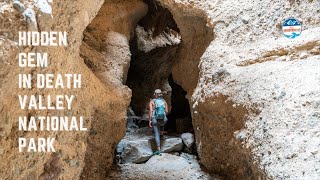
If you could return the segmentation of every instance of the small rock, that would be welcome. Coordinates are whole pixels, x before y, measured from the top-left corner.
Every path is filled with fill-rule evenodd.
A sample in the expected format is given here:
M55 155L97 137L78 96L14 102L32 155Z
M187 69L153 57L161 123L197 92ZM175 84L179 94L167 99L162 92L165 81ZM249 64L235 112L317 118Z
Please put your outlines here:
M78 160L74 159L73 159L69 161L69 165L72 167L77 166L79 166L79 164Z
M38 0L36 4L36 7L39 8L40 12L44 14L52 14L52 9L48 2L46 1L48 0Z
M242 19L241 19L244 24L248 24L250 19L250 17L248 16L243 16Z
M291 59L291 57L290 56L286 56L286 61L290 61Z
M243 130L239 130L234 132L234 136L237 140L244 141L246 138L246 132Z
M177 152L172 152L168 154L174 155L177 156L181 155Z
M120 154L124 151L124 148L126 144L125 140L122 140L117 144L116 151L119 155Z
M194 135L190 133L184 133L180 135L182 136L181 137L183 142L186 146L186 147L191 148L191 147L194 143Z
M129 106L127 110L127 116L136 116L134 111L133 110L131 106Z
M304 59L308 57L308 53L304 52L300 54L299 57L300 59Z
M23 16L24 16L28 26L28 30L31 31L38 31L36 18L34 10L32 8L28 8L23 12Z
M25 10L25 6L18 0L16 0L13 2L13 6L18 12L23 13Z

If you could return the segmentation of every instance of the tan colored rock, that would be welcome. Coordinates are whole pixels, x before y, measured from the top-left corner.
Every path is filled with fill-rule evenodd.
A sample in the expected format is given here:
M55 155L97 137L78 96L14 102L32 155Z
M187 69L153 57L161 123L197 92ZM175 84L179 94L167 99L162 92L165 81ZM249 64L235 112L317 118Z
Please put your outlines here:
M125 127L126 109L129 105L131 93L129 89L121 84L115 83L110 79L101 80L88 68L79 54L83 31L97 13L104 1L53 1L51 5L53 18L47 21L39 21L37 8L33 7L40 28L44 27L48 30L55 31L67 31L69 47L17 47L17 30L27 30L27 24L20 13L14 10L11 3L5 5L0 14L12 20L0 25L7 28L14 27L9 30L13 37L1 32L1 53L6 52L1 58L0 73L1 73L0 102L1 125L0 130L1 137L0 142L2 150L0 168L0 177L6 179L44 179L48 177L69 179L92 178L101 179L112 164L114 147L124 135ZM84 116L86 128L90 129L86 132L18 132L18 116L29 115ZM48 89L18 89L17 77L20 72L29 73L82 73L82 90L74 90L60 89L56 90ZM71 111L51 111L47 112L35 110L25 111L20 110L17 94L37 94L45 95L66 94L72 94L77 97ZM56 137L55 148L57 153L19 153L17 148L18 142L18 137ZM50 61L49 67L42 69L19 69L17 62L17 53L22 51L29 52L48 52ZM120 79L124 76L119 72L115 78ZM24 1L24 6L30 5L28 1Z
M215 32L215 38L202 56L200 63L200 77L196 88L192 96L193 122L201 161L208 169L232 179L256 179L260 178L283 179L313 179L320 176L320 172L316 167L319 162L317 155L311 156L319 148L317 135L319 131L314 128L319 126L314 122L320 120L317 116L320 87L318 82L319 76L319 55L311 55L320 40L317 34L320 25L318 9L319 5L316 1L278 1L262 2L251 0L253 1L240 1L236 3L229 1L193 1L193 5L205 11ZM281 25L285 18L294 16L304 24L302 35L292 41L282 36ZM229 74L217 78L217 74L222 68ZM186 1L178 1L187 6L192 4ZM281 57L290 61L277 61Z
M165 1L161 1L163 5L169 9L173 16L180 30L181 37L182 41L181 42L180 47L175 57L175 60L172 69L173 78L175 82L183 87L187 92L189 97L191 96L194 88L195 88L198 80L199 70L198 66L200 58L214 37L213 30L207 26L207 17L205 12L199 8L191 5L185 5L177 1Z

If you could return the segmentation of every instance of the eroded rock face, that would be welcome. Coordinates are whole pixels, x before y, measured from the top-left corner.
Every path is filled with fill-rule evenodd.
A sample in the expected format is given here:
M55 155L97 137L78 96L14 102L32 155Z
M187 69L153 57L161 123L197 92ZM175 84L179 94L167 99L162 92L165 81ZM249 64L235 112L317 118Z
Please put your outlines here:
M121 85L126 83L127 75L130 63L131 55L129 43L132 38L134 37L135 29L139 20L146 15L148 9L146 4L139 0L132 1L126 1L122 2L114 1L108 1L103 4L97 15L84 31L84 39L80 53L88 67L106 84L111 80L112 83Z
M198 67L200 58L214 37L213 29L207 26L207 16L205 12L201 9L195 6L191 5L192 2L184 4L179 1L160 1L164 6L169 9L172 14L177 25L179 27L182 40L180 47L175 57L175 60L172 67L172 73L174 81L179 85L181 85L185 91L187 91L189 97L191 96L194 89L195 88L199 78L199 69Z
M105 175L106 171L112 164L114 147L121 139L125 132L125 125L126 109L129 104L131 93L128 88L110 78L103 81L91 71L79 55L83 32L92 19L96 16L103 2L99 0L91 1L62 1L56 0L45 5L52 8L52 13L41 5L34 6L33 1L24 1L24 6L28 7L30 16L24 17L22 13L14 9L12 1L5 3L1 2L1 29L8 29L0 32L0 51L1 55L0 72L0 100L0 113L1 117L0 130L1 137L0 142L1 161L0 166L0 176L4 179L44 179L49 178L79 179L81 175L85 179L89 177L99 179ZM58 111L48 112L52 116L84 116L88 132L24 132L18 131L18 116L22 115L31 116L45 116L47 112L39 111L22 111L19 106L17 94L40 94L44 95L65 94L74 94L77 98L71 111ZM45 52L49 53L49 68L23 69L24 73L50 73L54 74L61 73L82 73L82 90L61 89L57 90L47 89L18 89L17 78L22 69L18 68L17 59L18 52ZM36 30L31 28L37 28L38 31L50 30L55 31L67 31L69 45L65 47L17 47L18 30ZM18 137L56 137L55 147L56 155L49 153L19 153L17 148L18 142ZM116 74L115 79L122 79L124 71ZM31 8L35 16L31 17ZM121 36L120 40L126 39ZM38 26L33 26L35 22Z
M168 82L168 78L172 71L172 65L175 60L175 56L178 50L181 40L180 31L175 22L172 15L169 10L156 1L149 0L145 1L148 5L148 12L138 23L138 25L135 30L135 35L133 39L130 43L130 48L132 55L128 77L127 85L133 91L131 105L132 107L138 115L143 115L148 108L149 102L153 97L154 89L161 89L164 93L164 98L169 105L171 101L171 88Z
M315 1L271 1L262 3L253 0L251 1L240 1L236 3L229 1L193 1L193 6L186 1L178 1L181 5L198 7L206 12L210 26L214 29L215 37L202 56L200 64L200 76L195 91L192 96L193 120L201 162L209 169L230 178L253 179L269 177L275 179L312 179L320 177L320 171L316 168L319 163L319 140L318 136L319 132L319 118L317 114L319 98L319 65L319 36L316 35L319 30L319 3ZM297 18L304 24L303 35L291 41L283 36L281 30L281 25L284 19L293 16Z
M318 153L319 143L314 143L319 131L314 129L319 119L315 114L318 107L319 95L319 81L319 39L316 33L319 29L319 4L314 1L272 1L265 3L258 1L240 1L236 3L229 1L192 1L179 0L175 1L161 1L171 10L179 28L184 43L192 36L190 32L201 32L203 38L194 38L178 50L183 54L178 54L176 62L173 67L173 79L188 92L193 118L193 123L196 134L199 155L202 163L210 170L232 179L237 178L243 179L272 178L297 178L302 177L308 179L319 177L319 170L314 168L318 162ZM305 24L302 36L294 40L290 40L282 36L281 25L285 18L294 15ZM201 17L196 27L188 23L188 19L194 20ZM196 67L199 63L200 73L191 70L185 71L189 67ZM210 29L206 30L206 24L213 29L214 39L210 39ZM202 46L192 44L193 41L204 42ZM188 11L189 18L182 18ZM201 57L200 63L195 61ZM191 58L180 58L184 56Z

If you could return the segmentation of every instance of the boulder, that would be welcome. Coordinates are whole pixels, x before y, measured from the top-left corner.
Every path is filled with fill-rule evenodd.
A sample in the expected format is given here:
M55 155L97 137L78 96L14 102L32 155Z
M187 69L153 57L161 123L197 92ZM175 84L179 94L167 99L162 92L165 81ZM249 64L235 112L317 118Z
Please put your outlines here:
M167 153L170 152L174 152L181 151L183 148L183 143L181 138L175 137L169 137L171 138L166 138L165 140L161 142L161 149L162 151Z
M190 164L189 164L188 160L182 157L169 154L165 153L163 153L162 156L154 156L147 161L145 165L151 168L150 170L153 169L156 171L182 171L188 168L190 168Z
M154 138L149 136L145 137L133 136L129 139L125 139L121 140L117 146L116 151L120 156L120 162L125 163L142 163L150 159L156 149ZM161 140L161 150L166 153L182 151L184 146L181 138L173 137L167 137L165 140Z
M181 134L181 137L183 142L186 146L187 148L191 148L194 143L194 135L190 133L185 133Z
M126 140L122 139L117 145L116 150L117 154L122 154L123 150L124 152L124 147L126 146L127 142Z
M142 163L148 160L153 154L152 148L151 144L149 140L140 140L132 141L122 140L120 144L121 144L119 150L121 150L121 146L123 146L123 148L121 154L121 158L123 163Z

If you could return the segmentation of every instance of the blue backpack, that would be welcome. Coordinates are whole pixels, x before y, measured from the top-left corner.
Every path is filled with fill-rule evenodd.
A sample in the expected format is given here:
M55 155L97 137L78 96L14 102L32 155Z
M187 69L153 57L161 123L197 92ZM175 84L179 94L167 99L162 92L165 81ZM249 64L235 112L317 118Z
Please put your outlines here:
M156 119L164 119L166 115L165 108L165 103L163 99L159 98L155 99L153 101L155 104L154 114Z

